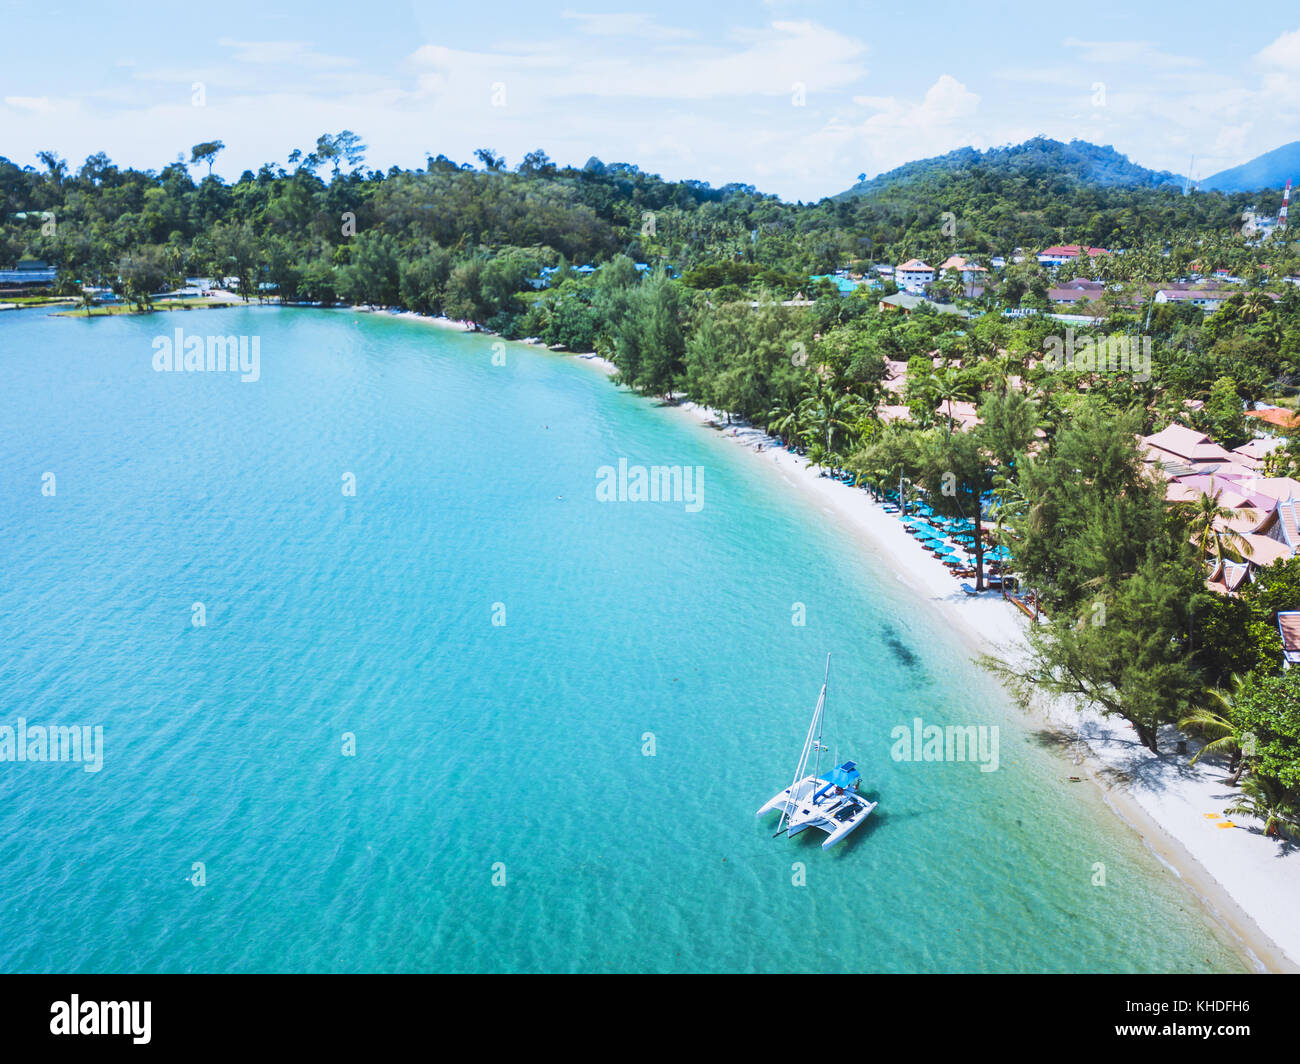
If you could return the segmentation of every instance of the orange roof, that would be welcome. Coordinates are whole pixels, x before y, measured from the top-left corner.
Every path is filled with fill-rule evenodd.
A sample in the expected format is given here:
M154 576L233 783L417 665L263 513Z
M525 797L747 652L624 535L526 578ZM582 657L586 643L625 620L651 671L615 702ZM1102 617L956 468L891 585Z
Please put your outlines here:
M1260 419L1269 424L1285 429L1295 428L1298 418L1295 413L1282 408L1274 408L1265 410L1253 410L1244 412L1246 416Z
M940 265L939 270L941 271L949 269L970 271L987 272L985 268L968 262L964 257L956 255L952 255Z

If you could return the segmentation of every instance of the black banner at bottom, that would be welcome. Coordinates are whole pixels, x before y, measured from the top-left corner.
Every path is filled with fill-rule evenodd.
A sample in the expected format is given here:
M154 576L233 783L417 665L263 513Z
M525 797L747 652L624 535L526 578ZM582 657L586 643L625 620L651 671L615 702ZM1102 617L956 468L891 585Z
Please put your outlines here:
M928 1050L984 1045L1003 1050L1068 1046L1071 1050L1147 1043L1204 1044L1215 1054L1285 1045L1294 1037L1292 1006L1298 984L1294 976L927 976L806 974L786 976L611 976L265 975L15 975L0 977L0 1037L6 1049L136 1053L221 1052L251 1048L392 1051L451 1034L485 1047L572 1048L597 1033L624 1032L638 1052L740 1039L776 1050L786 1040L805 1049L818 1034L866 1049L877 1036L912 1041Z

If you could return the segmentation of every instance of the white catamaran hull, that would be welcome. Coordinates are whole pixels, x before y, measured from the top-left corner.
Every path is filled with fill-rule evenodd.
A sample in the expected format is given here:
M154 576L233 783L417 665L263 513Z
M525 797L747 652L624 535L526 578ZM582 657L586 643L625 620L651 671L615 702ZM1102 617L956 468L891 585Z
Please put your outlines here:
M788 827L784 828L791 837L810 827L814 827L827 833L828 837L821 845L826 850L846 837L864 821L876 807L876 803L846 791L836 794L830 781L816 776L808 776L776 795L756 812L760 817L774 810L783 810Z

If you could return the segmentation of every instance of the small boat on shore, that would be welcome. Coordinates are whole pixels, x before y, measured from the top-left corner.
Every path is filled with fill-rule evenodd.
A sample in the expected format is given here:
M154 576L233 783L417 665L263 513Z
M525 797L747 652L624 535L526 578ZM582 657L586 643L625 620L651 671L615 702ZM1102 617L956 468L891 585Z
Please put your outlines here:
M761 817L776 809L782 810L775 836L783 834L791 836L811 827L824 831L828 836L821 846L825 850L845 838L867 818L878 805L858 793L861 774L853 761L846 761L822 775L819 765L821 753L828 749L822 744L830 659L828 654L825 677L796 770L793 783L762 806L755 815ZM813 762L813 771L808 772L810 758Z

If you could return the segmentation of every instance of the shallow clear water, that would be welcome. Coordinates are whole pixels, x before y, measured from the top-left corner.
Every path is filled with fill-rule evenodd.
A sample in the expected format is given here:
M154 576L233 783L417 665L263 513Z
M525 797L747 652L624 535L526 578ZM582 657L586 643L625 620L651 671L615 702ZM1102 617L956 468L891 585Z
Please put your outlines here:
M375 314L251 308L77 321L26 311L0 315L0 724L102 724L105 765L0 763L0 970L285 971L535 970L1204 971L1244 965L1180 884L1041 742L992 681L852 542L713 432L612 386L588 365L512 344L493 366L494 341ZM810 836L777 840L753 811L790 780L829 650L834 656L827 734L841 756L855 756L881 805L866 826L830 853ZM259 336L262 378L153 372L151 340L177 328ZM890 730L919 716L927 723L1000 725L1000 767L892 761ZM633 464L703 466L703 505L596 501L597 468L623 457ZM205 603L206 627L191 624L193 603ZM356 497L342 495L343 473L356 475ZM55 496L41 495L44 472L56 474Z

